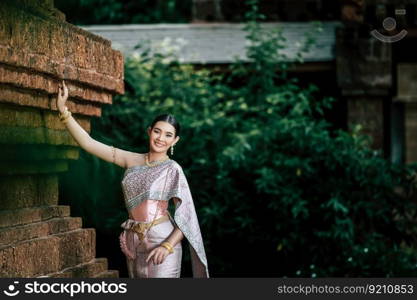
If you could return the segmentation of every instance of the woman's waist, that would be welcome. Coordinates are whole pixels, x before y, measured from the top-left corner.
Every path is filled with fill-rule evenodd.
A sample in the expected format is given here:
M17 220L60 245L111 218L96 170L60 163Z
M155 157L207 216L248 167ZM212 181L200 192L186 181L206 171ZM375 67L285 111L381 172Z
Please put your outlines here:
M152 220L163 217L168 215L168 202L159 200L149 200L151 199L142 201L139 205L134 207L129 210L129 218L141 222L152 222Z
M121 227L127 230L141 231L144 230L148 229L151 227L170 220L170 216L169 215L165 215L154 219L152 221L148 222L139 221L131 218L129 218L121 224Z
M130 211L128 215L129 215L129 219L139 223L150 223L155 220L164 217L169 217L169 213L168 210L163 210L165 211L159 212L156 215L152 213L148 212L134 212Z

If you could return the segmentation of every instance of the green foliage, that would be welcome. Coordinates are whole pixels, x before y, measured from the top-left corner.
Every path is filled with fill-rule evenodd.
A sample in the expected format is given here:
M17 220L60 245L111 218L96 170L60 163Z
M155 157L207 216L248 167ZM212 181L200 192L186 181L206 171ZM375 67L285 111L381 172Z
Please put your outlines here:
M164 0L160 1L150 0L83 0L55 0L55 6L66 14L67 20L71 23L79 25L96 24L120 24L143 23L159 23L163 22L170 23L181 23L188 22L191 17L191 0Z
M231 65L227 76L215 70L197 69L189 65L179 64L173 57L148 52L126 59L126 81L128 89L125 95L116 97L113 105L103 110L103 116L94 125L94 137L108 144L143 153L148 151L146 128L155 116L162 113L172 113L182 125L181 139L175 148L174 159L182 165L187 176L198 212L212 276L365 276L416 276L415 241L416 231L415 166L394 165L383 159L380 152L370 149L368 138L360 133L360 126L356 126L351 132L333 130L323 117L335 99L317 97L318 87L301 88L295 79L289 77L285 71L291 66L279 52L285 45L281 32L264 32L257 22L261 18L252 0L247 16L249 20L245 29L251 42L247 49L249 61L238 61ZM300 51L307 51L313 40L311 34ZM112 178L116 182L121 179L116 175ZM112 201L103 195L103 202Z

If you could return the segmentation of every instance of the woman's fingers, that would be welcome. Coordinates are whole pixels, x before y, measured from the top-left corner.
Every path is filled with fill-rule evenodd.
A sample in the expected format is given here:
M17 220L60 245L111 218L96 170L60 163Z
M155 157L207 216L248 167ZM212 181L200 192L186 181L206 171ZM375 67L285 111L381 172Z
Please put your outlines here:
M61 80L63 81L59 84L58 85L58 94L61 99L65 101L67 100L69 92L68 93L68 89L66 85L65 84L64 80Z
M160 264L162 261L161 252L158 252L156 259L156 264Z
M161 253L157 247L155 250L154 248L153 262L156 266L156 264L160 264L162 262Z
M165 259L167 255L167 251L166 253L165 249L160 249L158 257L158 264L164 263L163 262Z
M152 262L155 264L159 264L163 263L164 260L166 255L165 255L166 253L162 250L160 248L156 248L151 251L146 260L147 264L148 262L148 261L152 259Z
M154 256L155 252L155 250L152 250L148 256L146 260L147 264L149 260Z
M63 81L64 86L63 84L64 92L64 94L65 100L68 96L68 89L64 82Z
M159 258L158 260L159 252L158 254L157 250L155 250L155 254L153 258L153 262L154 264L158 264Z
M152 257L153 255L151 252L146 259L146 262L147 264Z

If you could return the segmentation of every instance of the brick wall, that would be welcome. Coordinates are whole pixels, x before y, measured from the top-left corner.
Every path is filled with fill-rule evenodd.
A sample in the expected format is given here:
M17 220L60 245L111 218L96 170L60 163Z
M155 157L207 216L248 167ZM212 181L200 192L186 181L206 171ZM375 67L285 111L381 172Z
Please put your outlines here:
M81 219L71 217L69 207L58 205L58 174L67 170L69 160L78 158L78 146L58 118L55 100L60 80L65 79L70 91L70 97L67 104L74 117L86 131L90 131L90 117L100 117L102 104L112 104L112 95L124 92L123 75L123 58L120 52L113 50L109 41L65 22L65 16L53 7L53 0L1 0L0 5L0 211L0 277L36 277L40 276L63 277L93 277L118 276L118 271L107 271L107 260L95 258L95 230L82 228Z

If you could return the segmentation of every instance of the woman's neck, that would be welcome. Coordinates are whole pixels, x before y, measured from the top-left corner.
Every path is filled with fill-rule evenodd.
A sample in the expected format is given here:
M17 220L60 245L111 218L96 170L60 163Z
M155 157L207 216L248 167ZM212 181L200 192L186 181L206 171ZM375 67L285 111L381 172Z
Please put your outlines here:
M168 158L168 157L166 153L161 153L149 151L148 154L148 158L150 163L156 161L158 161L163 160Z

